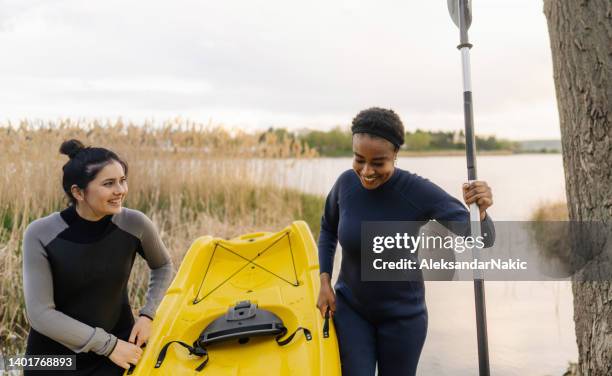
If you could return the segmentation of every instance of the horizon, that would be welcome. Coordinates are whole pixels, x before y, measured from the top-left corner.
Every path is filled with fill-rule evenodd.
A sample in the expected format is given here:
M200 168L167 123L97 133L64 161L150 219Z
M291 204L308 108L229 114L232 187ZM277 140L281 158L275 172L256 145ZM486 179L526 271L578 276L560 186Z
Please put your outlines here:
M86 118L78 119L65 118L52 120L42 119L23 119L15 121L8 120L0 123L0 129L7 128L17 129L20 125L20 122L26 122L31 128L46 127L51 125L56 126L63 122L68 122L75 125L80 124L85 124L89 125L94 122L98 122L100 126L104 127L116 125L120 120L123 125L140 127L147 126L151 126L155 128L163 128L164 126L172 124L173 119L168 119L161 121L156 121L146 120L141 123L137 123L125 120L121 118L113 119ZM180 128L191 124L202 127L202 129L220 129L228 133L231 137L235 137L238 132L242 132L250 135L277 130L283 130L295 135L305 134L309 132L329 132L338 129L345 132L350 132L350 125L339 125L331 126L326 129L308 128L288 128L284 127L252 128L228 127L221 123L217 124L200 122L195 121L191 119L182 119L182 122L170 126ZM547 141L561 141L561 138L543 138L513 139L500 137L494 134L483 134L479 133L475 135L483 138L493 136L499 141L524 142ZM436 133L437 132L461 132L465 130L461 129L450 130L446 129L416 129L412 130L408 129L404 133L413 133L417 131Z

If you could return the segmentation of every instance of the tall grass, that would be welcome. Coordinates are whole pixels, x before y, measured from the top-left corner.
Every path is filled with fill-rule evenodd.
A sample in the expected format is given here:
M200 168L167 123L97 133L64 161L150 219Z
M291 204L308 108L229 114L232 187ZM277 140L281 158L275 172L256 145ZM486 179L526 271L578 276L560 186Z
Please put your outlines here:
M21 271L21 244L23 231L32 220L64 208L67 202L61 188L61 167L68 159L58 152L61 141L76 137L86 144L111 148L129 162L129 192L125 206L143 211L155 222L165 243L170 250L175 266L179 265L190 244L196 237L207 234L228 238L250 231L276 231L296 219L305 219L316 233L323 203L321 198L273 186L275 170L268 168L267 158L301 158L313 156L313 151L291 140L237 132L231 133L219 128L178 120L160 126L125 124L120 121L112 123L61 121L54 123L25 122L0 126L0 263L0 353L8 355L22 353L29 328L24 307ZM148 277L147 265L140 260L135 266L130 283L130 297L135 310L142 304Z
M542 202L537 206L530 216L530 221L567 221L569 217L567 205L565 201L557 201L555 202Z

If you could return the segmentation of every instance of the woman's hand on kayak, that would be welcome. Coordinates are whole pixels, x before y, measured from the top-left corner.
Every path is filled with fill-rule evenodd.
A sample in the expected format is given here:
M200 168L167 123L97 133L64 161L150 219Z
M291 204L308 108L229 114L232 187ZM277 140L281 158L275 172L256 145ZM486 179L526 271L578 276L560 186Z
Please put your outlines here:
M150 335L151 330L151 326L152 320L145 316L140 316L133 327L129 338L129 342L135 344L140 347L147 342Z
M473 203L476 203L478 205L480 213L480 219L483 220L486 216L486 209L493 205L493 199L492 190L485 181L474 181L470 183L464 183L462 187L464 200L468 206Z
M141 348L131 343L118 339L115 347L112 353L109 355L109 359L114 363L120 367L125 369L129 369L131 365L136 365L142 355L143 351Z
M335 312L336 308L335 303L335 294L331 285L331 279L328 273L322 273L320 277L321 277L321 285L317 305L317 307L320 311L323 318L329 306L331 316L333 316Z

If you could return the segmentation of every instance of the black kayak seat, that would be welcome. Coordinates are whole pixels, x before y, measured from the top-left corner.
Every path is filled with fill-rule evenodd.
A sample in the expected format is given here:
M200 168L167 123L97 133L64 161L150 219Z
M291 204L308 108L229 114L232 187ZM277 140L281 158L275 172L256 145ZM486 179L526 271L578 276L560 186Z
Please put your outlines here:
M259 309L256 304L249 301L241 301L229 309L225 315L218 318L209 324L201 334L197 341L199 346L202 347L215 343L235 339L243 339L258 336L278 335L287 331L282 321L278 316L271 312L263 309Z
M270 311L258 308L256 304L249 301L240 301L228 309L225 315L218 317L205 328L191 346L185 342L174 340L166 343L160 351L154 368L160 368L165 358L169 346L175 343L180 345L188 350L189 354L204 358L203 362L195 370L199 372L204 368L209 360L206 346L215 343L236 340L241 344L247 343L249 338L260 336L275 336L275 340L279 346L284 346L290 343L298 332L303 331L306 340L310 341L312 337L310 330L299 326L294 332L284 339L282 339L287 333L287 329L280 318ZM328 317L327 315L324 327L324 338L328 338ZM132 369L127 373L131 374Z

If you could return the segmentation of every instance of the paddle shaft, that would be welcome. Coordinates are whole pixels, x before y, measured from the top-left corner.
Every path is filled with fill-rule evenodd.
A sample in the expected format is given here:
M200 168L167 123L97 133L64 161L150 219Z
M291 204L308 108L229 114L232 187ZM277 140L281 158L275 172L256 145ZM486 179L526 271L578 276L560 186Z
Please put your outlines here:
M461 53L462 61L465 134L467 169L468 181L471 182L477 180L477 172L475 152L475 143L471 81L470 48L473 46L469 43L468 36L468 27L466 17L467 0L459 0L459 15L460 43L458 47ZM480 376L490 376L490 370L487 331L484 281L481 270L474 270L474 287L476 320L478 351L479 367L479 372ZM476 203L472 203L470 207L471 234L474 238L481 235L480 212ZM476 248L473 252L473 258L478 259L480 255Z

